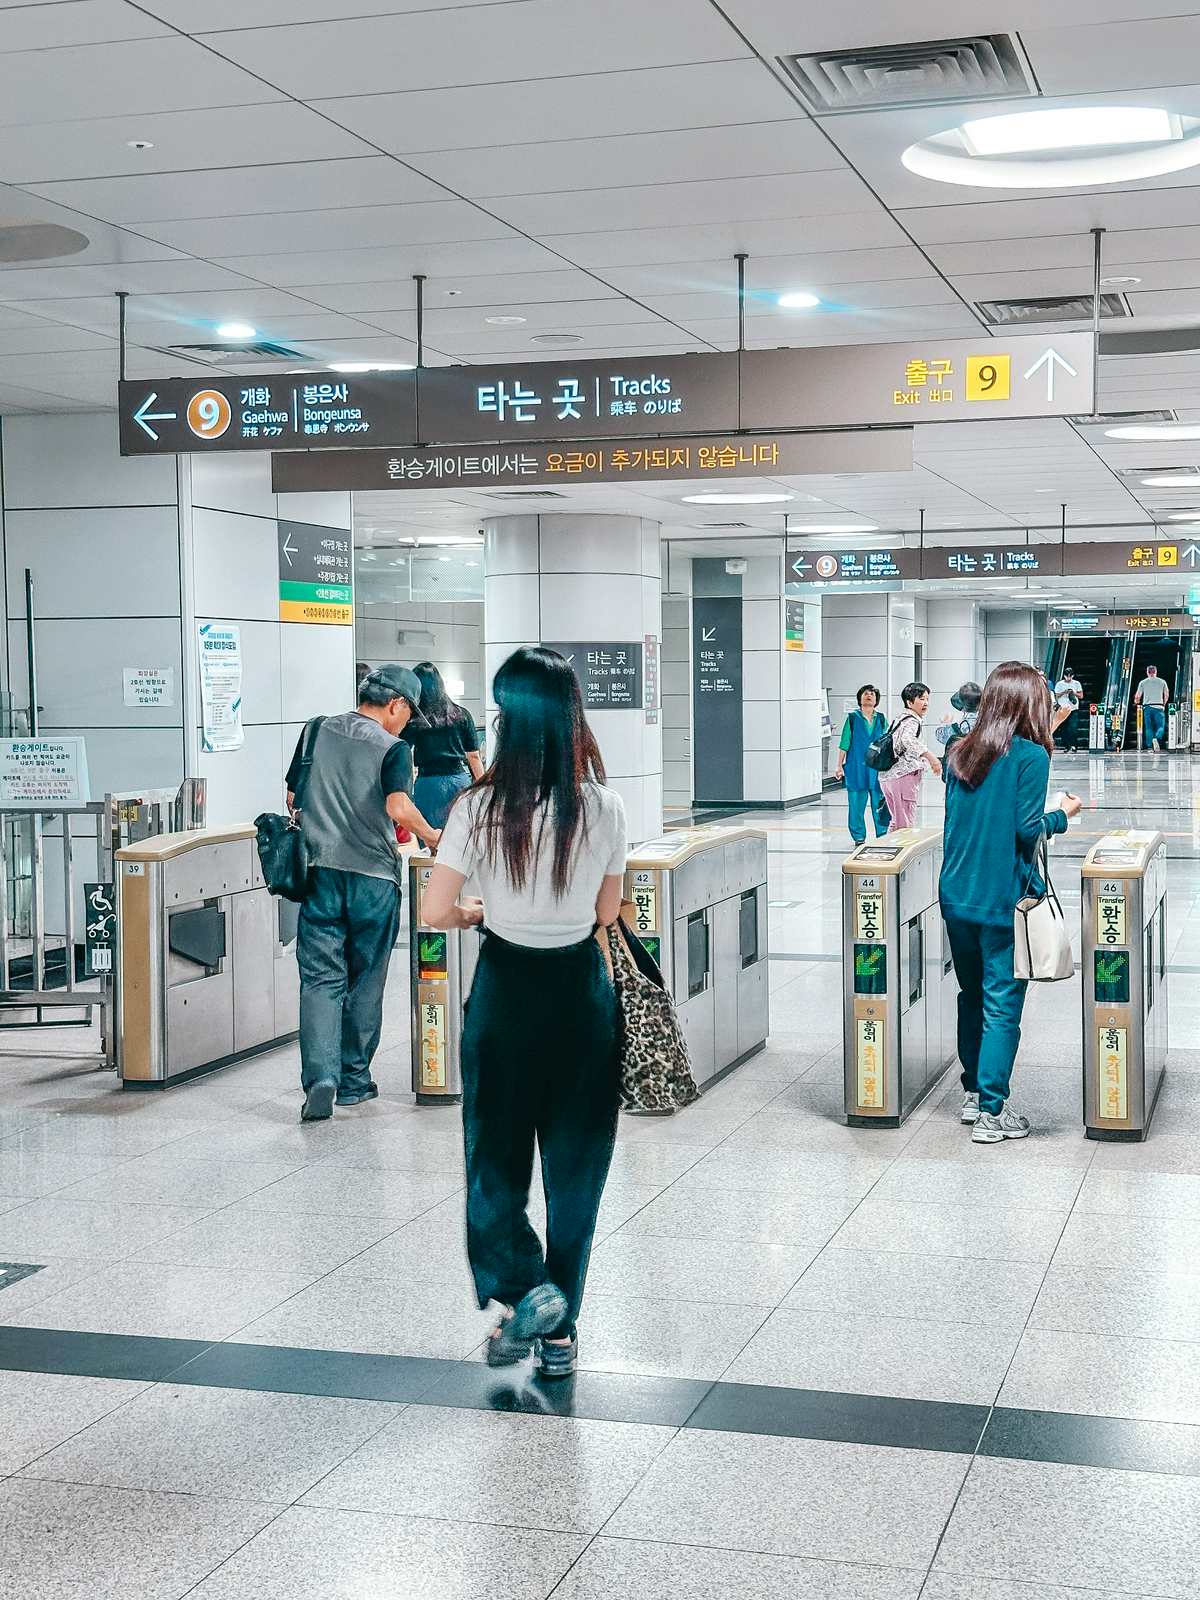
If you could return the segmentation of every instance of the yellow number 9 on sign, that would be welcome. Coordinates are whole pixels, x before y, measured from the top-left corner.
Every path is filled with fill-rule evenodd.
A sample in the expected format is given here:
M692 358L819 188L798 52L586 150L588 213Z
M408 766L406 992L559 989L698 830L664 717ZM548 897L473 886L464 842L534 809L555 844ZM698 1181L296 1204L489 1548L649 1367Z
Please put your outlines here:
M968 356L966 370L966 396L968 401L1008 400L1011 395L1011 355Z
M187 407L187 422L192 432L202 439L214 439L220 437L229 427L232 417L231 407L227 398L218 391L206 390L196 393L190 400Z

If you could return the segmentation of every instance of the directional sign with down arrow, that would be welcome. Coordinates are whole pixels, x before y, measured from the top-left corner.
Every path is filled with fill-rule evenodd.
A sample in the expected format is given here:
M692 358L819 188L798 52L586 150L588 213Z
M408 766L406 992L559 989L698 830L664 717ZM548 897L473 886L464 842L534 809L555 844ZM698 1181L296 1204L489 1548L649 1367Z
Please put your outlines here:
M352 624L354 615L351 537L348 530L287 521L278 523L279 616L281 621L291 623Z

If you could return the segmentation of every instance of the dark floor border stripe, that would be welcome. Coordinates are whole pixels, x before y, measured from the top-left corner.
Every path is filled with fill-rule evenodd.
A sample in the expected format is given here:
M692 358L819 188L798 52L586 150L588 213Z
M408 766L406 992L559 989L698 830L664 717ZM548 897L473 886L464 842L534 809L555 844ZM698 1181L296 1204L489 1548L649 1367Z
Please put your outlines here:
M0 1369L383 1401L393 1403L591 1419L920 1450L1200 1478L1200 1426L838 1392L589 1371L565 1380L539 1380L527 1366L498 1372L478 1362L0 1325Z

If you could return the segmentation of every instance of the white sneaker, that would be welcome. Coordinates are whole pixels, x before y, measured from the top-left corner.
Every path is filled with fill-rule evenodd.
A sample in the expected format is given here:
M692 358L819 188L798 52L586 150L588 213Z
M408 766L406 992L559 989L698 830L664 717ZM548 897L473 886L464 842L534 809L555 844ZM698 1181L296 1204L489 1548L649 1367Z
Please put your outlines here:
M960 1117L961 1122L966 1125L973 1125L978 1121L980 1114L979 1094L975 1093L966 1093L962 1105Z
M972 1131L972 1142L989 1144L1028 1137L1031 1130L1029 1119L1015 1113L1006 1106L998 1116L981 1111Z

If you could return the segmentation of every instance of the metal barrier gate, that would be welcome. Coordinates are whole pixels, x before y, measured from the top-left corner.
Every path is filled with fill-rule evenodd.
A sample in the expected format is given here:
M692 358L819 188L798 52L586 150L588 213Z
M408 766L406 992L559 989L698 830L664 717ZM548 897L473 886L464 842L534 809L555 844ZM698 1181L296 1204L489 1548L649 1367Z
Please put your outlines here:
M205 779L188 779L178 788L111 793L102 800L73 806L9 806L0 811L0 1030L88 1025L96 1011L100 1016L100 1057L110 1069L116 1062L116 1032L113 1022L113 1000L118 952L113 854L125 844L174 829L188 829L203 823L206 798Z
M939 1080L955 1053L956 983L936 892L943 854L940 830L906 828L857 847L843 863L843 976L844 1108L849 1125L897 1128Z
M705 1087L765 1047L769 1025L767 874L767 837L761 831L745 827L712 825L679 830L633 848L626 859L625 899L635 904L634 928L660 966L687 1041L697 1085Z
M660 965L687 1039L697 1082L702 1088L764 1047L768 1028L767 844L765 834L749 828L712 826L678 831L630 850L626 861L625 898L635 904L635 929ZM476 930L435 931L421 921L422 894L435 860L422 854L409 857L410 993L413 1091L419 1104L457 1103L462 1095L461 1057L462 1017L478 958L479 935Z
M1168 1041L1166 914L1166 846L1161 832L1127 829L1112 832L1089 849L1082 868L1081 957L1083 983L1083 1106L1085 1133L1089 1139L1137 1141L1146 1138L1166 1069Z
M118 1065L125 1087L167 1087L295 1038L298 1026L299 978L294 946L298 906L269 894L261 873L253 824L160 835L124 847L117 852L120 947L117 995Z

